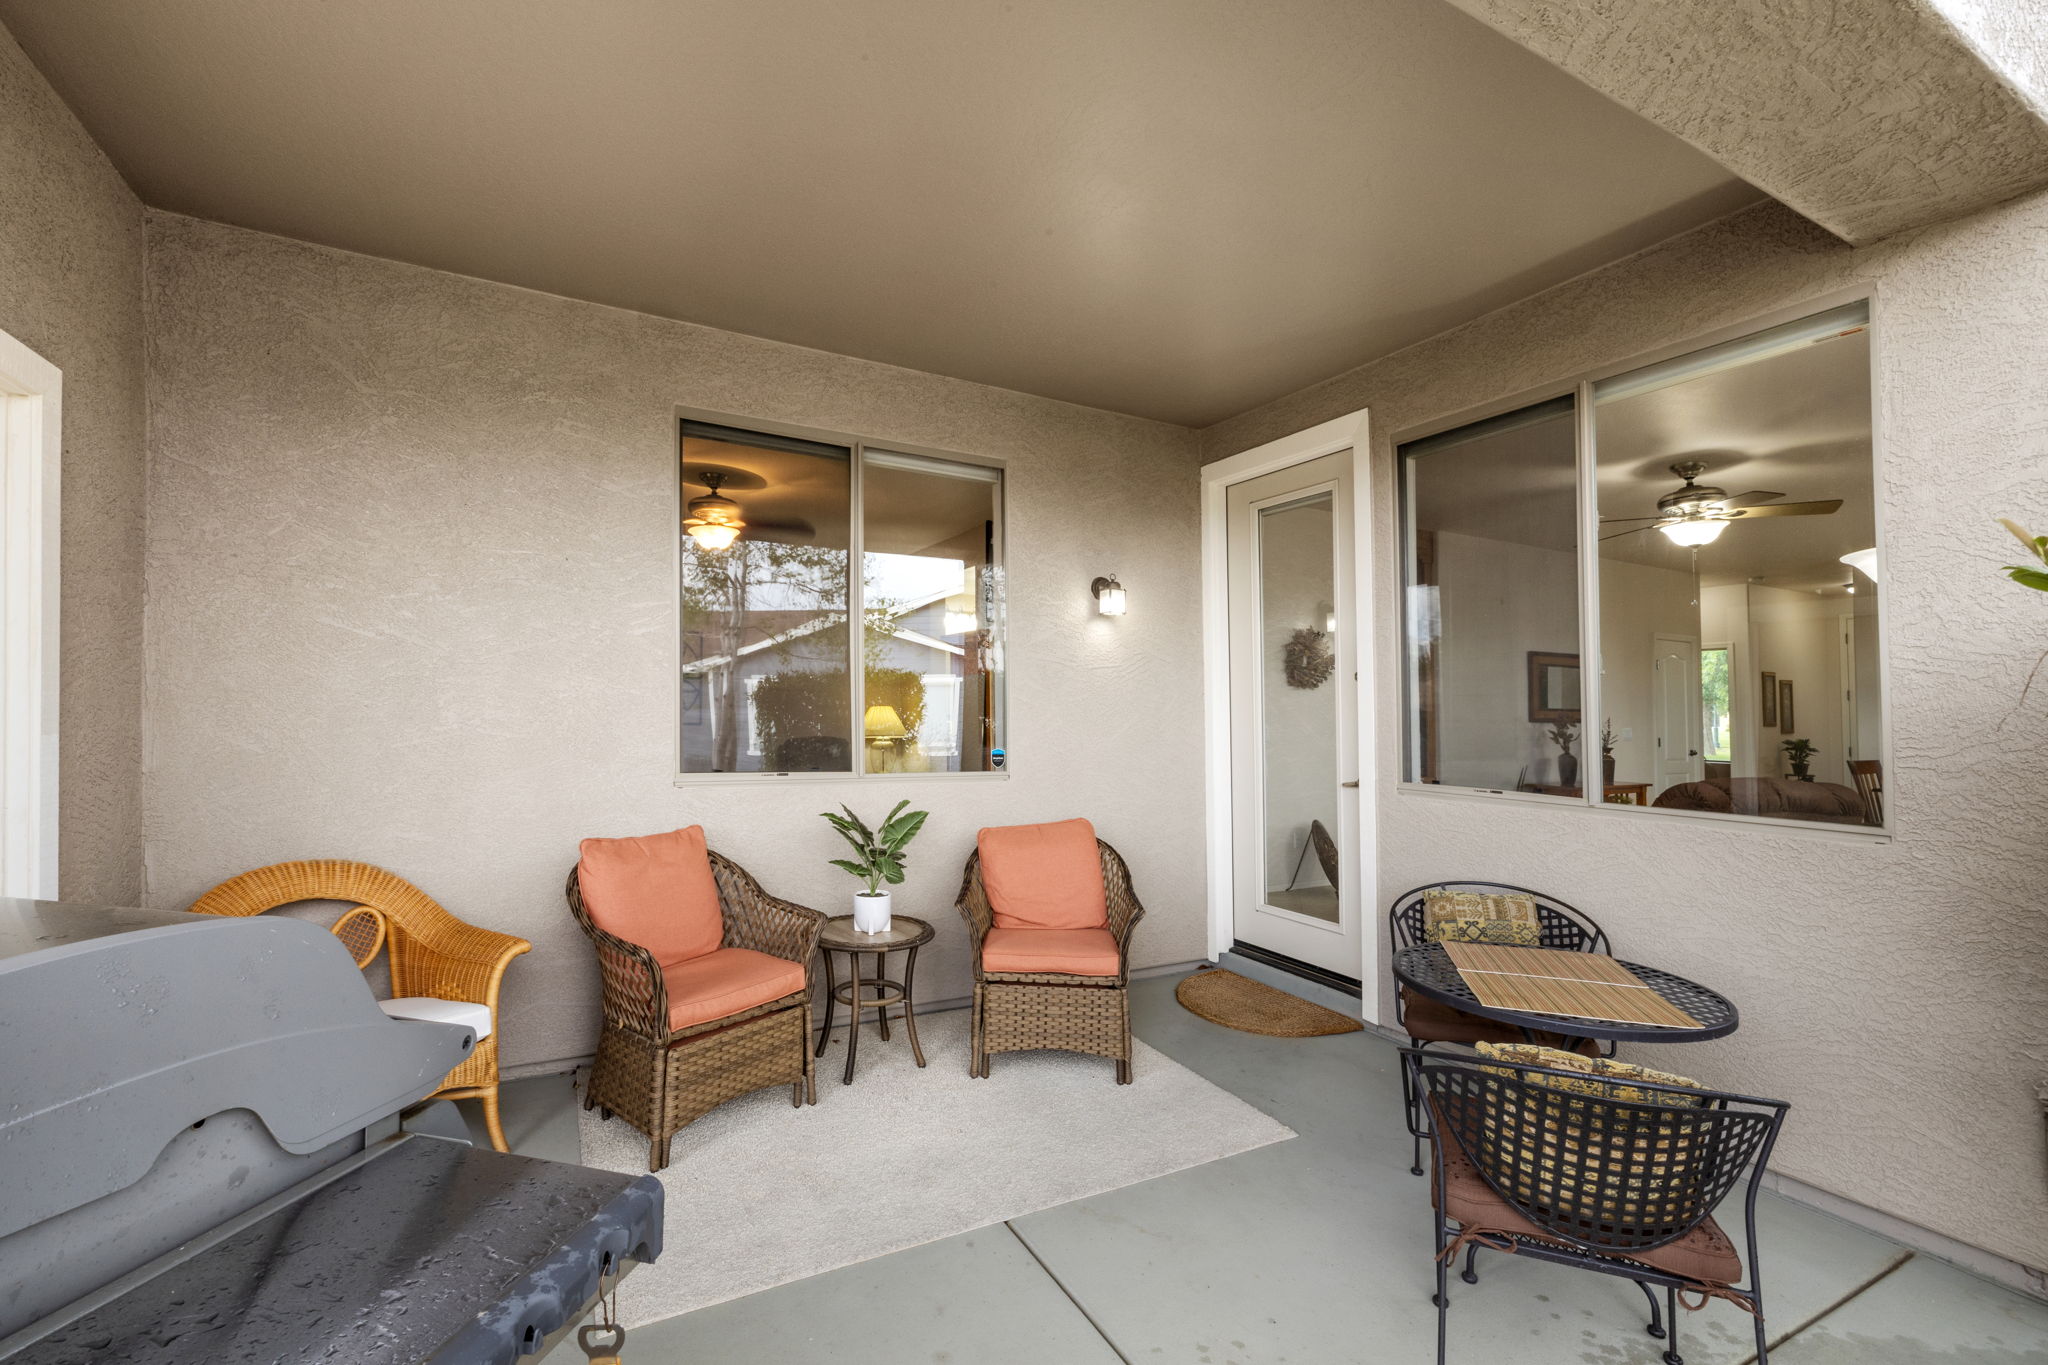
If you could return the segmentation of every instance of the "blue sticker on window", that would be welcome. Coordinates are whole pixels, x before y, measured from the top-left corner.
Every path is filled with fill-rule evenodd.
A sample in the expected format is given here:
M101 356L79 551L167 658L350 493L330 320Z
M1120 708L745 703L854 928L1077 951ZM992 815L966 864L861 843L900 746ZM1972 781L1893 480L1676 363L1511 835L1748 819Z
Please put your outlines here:
M1004 767L1006 759L1006 751L1000 747L990 750L990 759L993 767L1000 769Z

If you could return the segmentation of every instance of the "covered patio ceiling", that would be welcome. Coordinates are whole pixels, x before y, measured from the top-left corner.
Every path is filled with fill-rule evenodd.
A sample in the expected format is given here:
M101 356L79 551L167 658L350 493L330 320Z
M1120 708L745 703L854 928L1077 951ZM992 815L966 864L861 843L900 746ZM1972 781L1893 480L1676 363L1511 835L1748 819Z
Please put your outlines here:
M1404 346L1759 199L1759 193L1706 156L1440 0L1281 0L1272 4L1064 1L1004 7L812 0L751 4L632 0L568 7L531 0L356 0L344 6L196 0L148 6L0 1L0 16L144 199L153 206L357 251L1181 424L1205 425Z

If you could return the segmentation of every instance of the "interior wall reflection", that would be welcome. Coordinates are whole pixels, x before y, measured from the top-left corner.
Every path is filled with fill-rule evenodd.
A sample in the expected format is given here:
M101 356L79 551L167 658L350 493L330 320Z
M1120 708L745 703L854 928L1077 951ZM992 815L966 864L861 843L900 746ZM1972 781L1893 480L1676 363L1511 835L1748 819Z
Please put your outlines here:
M1599 582L1602 710L1618 785L1641 784L1651 806L1846 824L1875 823L1848 765L1883 761L1875 561L1861 553L1876 545L1868 307L1856 304L1596 384L1593 417L1600 521Z

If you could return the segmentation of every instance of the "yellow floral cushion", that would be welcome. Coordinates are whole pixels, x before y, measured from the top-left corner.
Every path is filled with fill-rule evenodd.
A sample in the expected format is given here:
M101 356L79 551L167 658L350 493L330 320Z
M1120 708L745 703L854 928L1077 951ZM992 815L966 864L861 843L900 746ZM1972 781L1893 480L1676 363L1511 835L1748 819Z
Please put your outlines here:
M1702 1106L1706 1100L1691 1100L1618 1082L1632 1081L1702 1090L1701 1084L1689 1078L1607 1058L1589 1056L1528 1044L1502 1044L1480 1041L1474 1047L1482 1055L1503 1061L1580 1073L1584 1078L1493 1071L1532 1083L1576 1093L1634 1103L1692 1107Z
M1599 1227L1654 1224L1691 1215L1693 1187L1687 1175L1706 1155L1706 1134L1662 1124L1647 1128L1626 1117L1613 1127L1578 1100L1566 1100L1561 1111L1539 1123L1526 1121L1498 1132L1513 1154L1510 1171L1497 1171L1520 1200ZM1572 1094L1676 1109L1705 1107L1711 1101L1687 1099L1626 1084L1629 1080L1703 1090L1697 1081L1653 1069L1526 1044L1495 1044L1481 1041L1474 1046L1480 1054L1498 1060L1580 1073L1584 1079L1484 1068L1492 1072Z
M1527 946L1540 946L1540 921L1534 899L1528 895L1438 890L1425 891L1423 899L1424 942L1453 941Z

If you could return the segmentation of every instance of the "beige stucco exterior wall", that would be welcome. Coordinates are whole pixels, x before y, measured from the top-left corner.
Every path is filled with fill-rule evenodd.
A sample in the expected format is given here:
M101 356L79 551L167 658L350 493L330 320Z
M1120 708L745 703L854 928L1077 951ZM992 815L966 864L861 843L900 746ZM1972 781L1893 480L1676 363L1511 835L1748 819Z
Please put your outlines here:
M1891 735L1886 764L1896 836L1889 840L1396 789L1399 726L1391 705L1379 718L1378 904L1409 886L1450 876L1504 880L1551 889L1600 918L1621 947L1726 989L1743 1009L1742 1028L1728 1039L1646 1058L1719 1084L1787 1098L1795 1105L1778 1164L1790 1176L2030 1265L2048 1266L2048 1170L2037 1089L2048 1076L2048 919L2041 906L2048 875L2048 695L2017 704L2027 672L2048 642L2048 603L1996 575L2011 554L1993 515L2048 526L2048 232L2048 197L2037 197L1854 251L1778 205L1759 206L1206 431L1202 447L1211 461L1360 407L1371 407L1379 695L1397 697L1397 574L1391 440L1406 429L1846 288L1876 290L1881 507L1887 562Z
M0 29L0 326L56 366L63 373L59 892L67 900L132 904L140 891L140 735L144 425L142 209L139 202L9 35Z
M1136 964L1183 962L1204 954L1196 443L1190 430L321 248L176 216L151 214L151 434L146 808L148 902L177 908L226 875L281 859L334 855L382 864L417 882L459 915L533 940L505 984L505 1058L513 1066L576 1056L594 1047L598 1017L593 962L561 899L580 836L648 833L695 822L775 893L840 914L856 883L826 864L838 840L816 813L846 798L872 816L906 796L933 813L895 904L939 927L919 966L919 994L931 1001L967 992L964 932L951 903L977 827L1085 815L1126 854L1150 914L1136 938ZM674 408L677 404L1001 459L1008 463L1011 776L1004 780L882 779L853 784L770 778L675 787ZM1126 618L1095 616L1089 580L1114 571L1132 594Z

